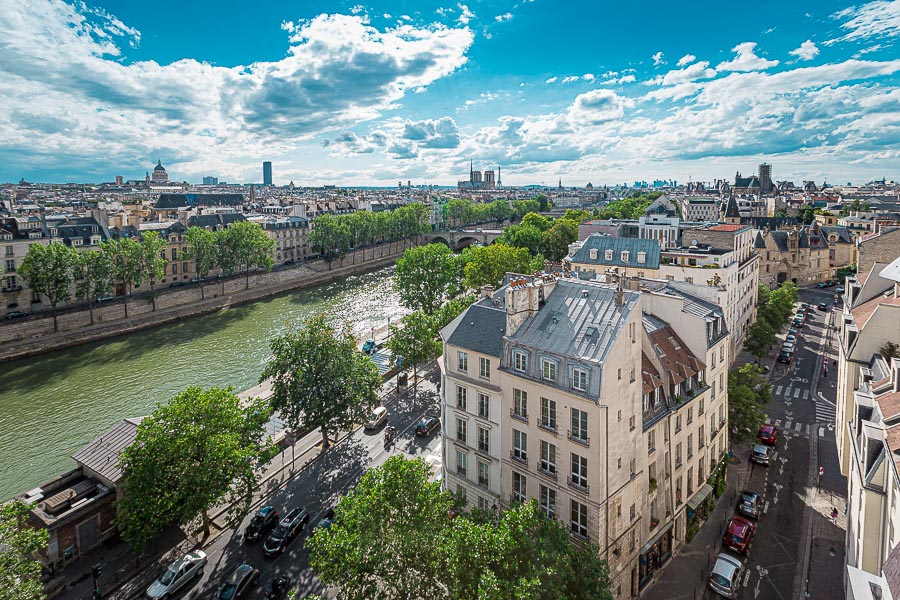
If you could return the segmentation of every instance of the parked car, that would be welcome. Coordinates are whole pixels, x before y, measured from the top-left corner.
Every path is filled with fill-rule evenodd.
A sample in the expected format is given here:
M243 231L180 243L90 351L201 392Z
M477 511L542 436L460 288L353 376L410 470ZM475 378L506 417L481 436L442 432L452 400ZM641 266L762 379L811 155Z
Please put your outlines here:
M825 287L832 287L836 285L837 283L837 281L832 279L833 280L827 280L825 283Z
M786 364L790 364L792 360L792 353L781 351L778 356L777 359L778 362Z
M417 436L426 437L430 435L439 427L440 423L439 418L433 417L425 417L417 423L415 431Z
M241 564L230 574L228 578L220 587L218 591L217 600L244 600L250 597L250 590L258 584L259 576L259 570L251 565L245 564Z
M174 281L170 284L169 288L174 288L181 287L189 285L189 282L183 281Z
M710 588L717 593L727 598L732 599L736 598L739 586L740 578L743 571L743 567L741 561L735 557L723 552L718 555L708 580L708 584Z
M279 514L270 504L259 509L253 517L244 532L244 540L247 542L255 542L261 539L277 525L279 518Z
M723 544L736 551L742 553L746 553L748 549L755 530L755 526L745 518L738 516L733 516L730 521L723 537Z
M8 311L5 316L5 319L10 320L29 316L29 313L26 312L13 310L14 311Z
M102 303L109 302L115 300L115 296L105 296L97 298L96 302L98 303Z
M821 311L827 311L828 309L828 304L824 302L822 302L818 304L818 309Z
M334 522L335 517L335 513L333 509L329 509L322 517L319 521L314 528L314 532L320 529L329 529Z
M379 427L387 420L388 414L386 407L380 406L375 408L368 421L363 427L367 430L373 430Z
M740 513L748 517L759 518L761 511L762 500L758 493L746 490L740 492L737 509Z
M792 328L795 329L799 329L803 327L803 319L799 318L795 318L792 323Z
M758 429L757 437L762 443L773 446L776 444L779 434L779 428L773 425L764 424Z
M787 341L782 345L781 350L781 352L791 353L791 354L795 352L796 351L796 347L795 343Z
M279 555L283 553L288 544L299 534L309 521L310 517L309 513L303 508L297 507L286 514L279 524L270 534L263 545L263 552L265 556L272 557Z
M797 338L796 334L791 334L789 333L785 338L785 342L796 344L797 340Z
M844 286L838 286L835 291L839 294L843 294L845 291L845 290Z
M816 284L816 286L818 289L822 289L826 287L825 283L824 282L820 282Z
M788 330L788 334L797 337L799 336L799 331L796 329L792 328Z
M772 454L773 454L772 448L768 446L760 444L755 444L752 450L750 458L752 461L759 464L768 465Z
M374 339L366 339L362 347L363 352L368 354L372 354L376 348L376 343Z
M801 303L799 306L801 310L806 311L807 311L810 309L810 305L807 303Z
M172 563L153 583L146 591L146 598L150 600L167 599L191 581L202 576L204 568L208 561L206 554L198 549L182 556Z

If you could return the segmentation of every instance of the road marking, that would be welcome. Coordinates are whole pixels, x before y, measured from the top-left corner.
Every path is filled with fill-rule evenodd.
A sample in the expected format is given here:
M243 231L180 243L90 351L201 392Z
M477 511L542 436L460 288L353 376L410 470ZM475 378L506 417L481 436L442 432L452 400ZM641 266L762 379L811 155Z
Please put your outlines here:
M777 505L778 501L778 495L783 486L782 484L774 483L773 486L775 489L774 504Z
M792 389L793 388L789 387L785 390L785 399L789 399L791 396Z
M824 427L819 427L818 432L818 436L820 437L824 437Z
M807 424L804 431L807 436L810 434L810 426L811 425Z
M785 422L785 426L784 424L785 429L790 429L791 427L791 423L792 423L790 419L787 419Z
M776 426L780 426L781 425L781 421L780 419L776 419L775 424Z
M803 392L803 400L807 400L809 397L809 389L804 389Z
M800 394L801 394L801 390L800 388L796 388L794 392L793 397L795 399L799 398Z
M800 432L802 427L802 424L799 422L797 422L794 427L795 431Z

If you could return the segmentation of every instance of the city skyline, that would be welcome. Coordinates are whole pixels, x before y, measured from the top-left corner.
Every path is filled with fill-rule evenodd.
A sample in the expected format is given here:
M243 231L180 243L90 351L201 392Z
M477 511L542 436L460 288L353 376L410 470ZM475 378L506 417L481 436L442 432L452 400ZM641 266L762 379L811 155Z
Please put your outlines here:
M859 3L823 1L812 9L797 2L725 12L714 2L649 7L579 5L574 10L543 2L471 1L467 3L331 2L314 10L280 3L229 8L200 2L186 6L164 1L148 9L116 0L75 5L58 0L37 4L2 1L4 18L0 24L0 113L0 181L112 181L116 175L140 180L160 156L174 180L199 183L205 175L228 181L261 182L261 162L270 160L278 183L394 186L397 181L448 186L465 177L472 159L476 169L502 168L504 185L554 184L559 177L565 186L599 185L654 178L709 181L755 170L757 163L770 162L773 180L825 179L832 184L897 178L900 136L900 60L894 58L900 29L900 0Z

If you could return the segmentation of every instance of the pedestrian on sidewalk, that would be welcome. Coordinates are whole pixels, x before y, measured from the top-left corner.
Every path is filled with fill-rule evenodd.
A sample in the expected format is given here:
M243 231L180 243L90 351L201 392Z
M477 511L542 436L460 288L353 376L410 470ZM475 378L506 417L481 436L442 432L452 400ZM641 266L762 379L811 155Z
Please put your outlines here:
M833 507L831 513L831 521L835 523L838 515L838 511L836 507Z

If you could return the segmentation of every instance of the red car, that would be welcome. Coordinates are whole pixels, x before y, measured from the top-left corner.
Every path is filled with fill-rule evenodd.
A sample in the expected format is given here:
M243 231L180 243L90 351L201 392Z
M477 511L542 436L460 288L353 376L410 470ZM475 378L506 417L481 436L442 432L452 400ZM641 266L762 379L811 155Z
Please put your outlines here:
M774 446L778 440L779 431L777 427L772 425L764 425L759 428L757 435L757 437L762 443Z
M752 538L755 531L755 526L748 520L739 516L733 516L729 523L723 538L724 545L740 553L746 553Z

